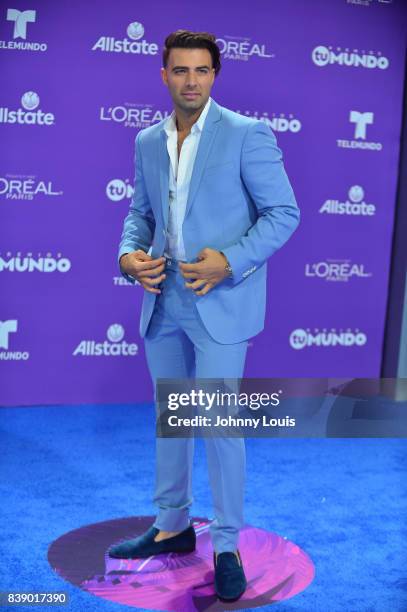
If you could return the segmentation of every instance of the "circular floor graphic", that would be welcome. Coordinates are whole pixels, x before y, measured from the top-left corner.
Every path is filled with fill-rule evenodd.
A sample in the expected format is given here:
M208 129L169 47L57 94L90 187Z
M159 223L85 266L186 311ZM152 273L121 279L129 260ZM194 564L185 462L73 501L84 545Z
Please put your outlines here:
M290 598L305 589L314 578L314 565L309 556L294 543L274 533L248 525L240 531L239 548L243 562L248 585L246 592L237 602L226 604L219 601L214 591L213 551L209 531L210 521L206 518L193 518L192 523L197 533L197 547L195 553L183 554L163 554L145 559L123 560L109 558L106 551L112 545L134 537L147 530L154 521L153 515L113 520L81 527L62 536L51 544L48 551L48 560L54 571L64 579L95 596L137 608L178 612L213 611L252 608L266 605Z

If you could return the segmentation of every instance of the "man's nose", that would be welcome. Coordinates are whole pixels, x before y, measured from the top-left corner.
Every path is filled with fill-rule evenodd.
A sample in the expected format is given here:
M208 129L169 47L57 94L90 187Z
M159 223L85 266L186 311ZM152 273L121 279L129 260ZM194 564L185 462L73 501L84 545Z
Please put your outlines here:
M186 85L190 88L194 88L197 84L197 80L196 76L194 72L188 72L187 74Z

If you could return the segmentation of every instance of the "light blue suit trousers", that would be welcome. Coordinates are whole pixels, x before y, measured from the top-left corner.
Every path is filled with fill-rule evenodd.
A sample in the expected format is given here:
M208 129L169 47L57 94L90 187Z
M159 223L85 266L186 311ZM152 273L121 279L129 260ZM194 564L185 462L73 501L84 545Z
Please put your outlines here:
M157 378L242 378L247 348L247 341L230 344L219 343L211 337L202 323L196 304L197 299L191 290L186 288L184 279L175 264L166 267L166 277L161 286L162 293L157 297L153 314L144 340L147 360L154 386ZM206 437L205 441L209 475L215 517L210 526L210 531L214 549L217 553L237 550L239 531L243 524L244 487L245 481L245 444L243 438ZM194 438L164 438L156 437L156 480L154 500L159 509L154 525L163 531L182 531L189 526L189 508L193 502L192 487L192 477Z

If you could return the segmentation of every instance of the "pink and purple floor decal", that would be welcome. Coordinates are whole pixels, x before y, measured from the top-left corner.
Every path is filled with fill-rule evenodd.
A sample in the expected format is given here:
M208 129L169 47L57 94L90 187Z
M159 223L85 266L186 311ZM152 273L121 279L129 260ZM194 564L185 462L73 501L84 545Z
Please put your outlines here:
M269 605L293 597L308 587L315 575L314 564L308 555L294 543L272 532L247 525L240 531L239 548L243 562L248 584L246 592L237 602L226 604L217 599L214 590L213 550L209 533L209 521L205 518L192 518L197 537L197 547L195 553L159 555L145 559L125 560L110 559L106 552L112 544L135 537L148 529L155 519L152 515L113 520L85 526L63 535L51 544L48 551L48 559L51 566L58 575L81 589L101 598L137 608L177 612L214 611L251 608Z

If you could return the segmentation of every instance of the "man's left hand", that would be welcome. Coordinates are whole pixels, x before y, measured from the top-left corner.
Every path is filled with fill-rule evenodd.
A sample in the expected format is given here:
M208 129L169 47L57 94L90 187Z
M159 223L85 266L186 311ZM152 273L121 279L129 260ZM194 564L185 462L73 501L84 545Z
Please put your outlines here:
M184 283L186 287L192 289L196 295L204 295L215 286L229 276L226 269L227 260L225 256L219 251L209 248L204 248L198 253L198 263L178 263L183 276L188 282Z

